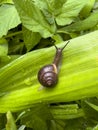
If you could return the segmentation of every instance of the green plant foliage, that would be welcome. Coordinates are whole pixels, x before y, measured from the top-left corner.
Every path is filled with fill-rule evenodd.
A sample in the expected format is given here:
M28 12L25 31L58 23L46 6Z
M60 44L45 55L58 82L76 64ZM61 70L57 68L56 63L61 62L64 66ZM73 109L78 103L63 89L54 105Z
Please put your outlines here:
M58 25L63 25L70 24L75 18L83 7L87 2L88 1L81 0L83 1L71 0L68 1L64 0L59 0L58 2L55 0L50 0L46 1L42 0L43 1L37 0L36 1L34 0L35 1L32 0L37 7L40 8L45 16L49 23L53 23L54 19L56 21Z
M74 20L79 13L86 3L88 1L82 0L83 1L72 0L68 0L62 7L60 10L62 11L57 15L56 20L57 24L60 25L64 25L69 24L74 21Z
M2 5L0 8L0 38L4 35L6 35L9 29L11 29L15 27L19 24L21 23L20 19L17 13L16 9L14 5L10 5L6 4L7 5Z
M94 6L96 0L88 0L86 5L84 7L81 12L81 14L83 17L87 17L91 12Z
M55 32L55 28L56 29L54 24L52 25L49 24L44 17L42 13L39 9L39 8L36 7L31 0L25 0L27 1L21 0L14 0L15 4L16 7L18 11L22 22L25 27L34 32L38 32L44 37L46 37L53 36L51 35Z
M40 41L41 37L39 33L35 33L31 31L29 31L29 30L25 28L23 29L24 33L23 32L24 42L27 49L27 51L29 51L36 45L38 45L36 44ZM33 43L33 44L32 45L32 43Z
M59 32L64 32L64 30L66 34L66 32L70 33L80 31L91 29L91 28L96 26L98 23L98 12L94 12L96 13L93 13L88 17L84 20L76 22L76 23L71 24L71 25L60 29Z
M41 0L0 0L0 130L98 130L98 39L98 0ZM56 50L55 49L54 44L58 47L63 47L67 41L70 41L66 48L63 50L63 54L60 66L59 65L60 70L58 76L58 81L56 85L52 88L48 88L42 87L37 78L38 72L41 67L48 64L52 64L55 54Z

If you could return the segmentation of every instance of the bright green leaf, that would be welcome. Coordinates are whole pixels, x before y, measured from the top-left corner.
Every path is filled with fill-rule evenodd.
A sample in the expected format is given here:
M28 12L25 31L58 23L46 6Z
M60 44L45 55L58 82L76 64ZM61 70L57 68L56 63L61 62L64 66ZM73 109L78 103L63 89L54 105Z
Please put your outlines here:
M85 4L86 6L87 1L83 0L82 1L72 0L58 0L58 2L55 0L47 0L49 1L40 0L42 1L38 0L32 0L35 5L41 10L42 10L42 11L46 18L49 22L50 23L54 23L54 21L55 19L58 25L63 25L70 24L79 14L79 13L84 6Z
M67 0L58 0L58 3L57 0L32 0L35 5L42 11L46 19L47 19L50 24L55 24L55 15L61 12L61 8L66 1Z
M82 17L87 17L90 13L94 6L96 0L85 0L88 1L87 4L86 4L81 12Z
M98 24L98 12L94 12L96 13L93 13L88 17L82 21L79 21L68 26L60 29L59 28L58 32L66 32L64 33L68 32L71 33L69 32L81 31L85 30L90 29Z
M60 15L59 13L56 17L56 21L58 25L63 25L70 24L73 20L74 22L74 20L79 14L79 13L84 6L87 2L84 0L79 1L77 0L68 0L63 6L61 9Z
M49 24L46 20L39 8L33 4L34 3L30 0L25 0L27 1L21 0L14 0L14 2L20 16L22 22L25 27L33 32L38 32L42 35L41 36L45 38L48 37L52 36L55 32L56 27L55 26L54 24L52 25Z
M11 56L6 55L5 56L1 56L0 59L0 68L3 67L12 61L18 58L19 57L21 56L19 55L9 55Z
M3 4L0 8L0 37L2 37L2 36L7 34L8 30L9 30L15 27L21 23L20 19L14 6L15 5L6 4L4 6Z

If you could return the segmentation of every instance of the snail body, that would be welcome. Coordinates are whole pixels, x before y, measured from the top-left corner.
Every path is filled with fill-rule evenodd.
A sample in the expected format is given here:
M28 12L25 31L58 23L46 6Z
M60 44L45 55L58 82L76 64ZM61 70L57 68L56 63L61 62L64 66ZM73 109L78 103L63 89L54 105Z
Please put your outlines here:
M38 80L42 86L47 87L52 87L56 85L58 81L58 69L60 61L62 56L62 52L63 50L69 42L70 41L68 41L63 48L58 48L58 47L54 45L56 49L56 52L55 57L52 64L46 65L41 68L38 73Z

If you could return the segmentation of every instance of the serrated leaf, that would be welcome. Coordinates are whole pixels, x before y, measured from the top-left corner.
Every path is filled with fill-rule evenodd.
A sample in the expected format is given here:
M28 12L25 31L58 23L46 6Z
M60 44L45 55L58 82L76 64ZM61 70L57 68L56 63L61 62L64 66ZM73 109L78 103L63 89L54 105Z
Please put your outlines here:
M0 9L0 37L2 37L2 36L7 34L8 30L9 30L15 27L21 23L21 22L16 9L15 9L14 5L6 4L5 4L1 6Z
M25 0L27 1L23 0L14 0L14 2L20 16L22 22L25 27L33 32L38 32L42 35L41 36L45 38L48 37L52 36L54 33L56 28L54 24L52 25L51 25L47 22L40 9L36 6L35 6L31 0Z
M70 24L73 20L74 22L74 20L79 14L79 13L84 6L87 2L84 0L80 1L74 0L68 0L63 6L61 9L60 15L59 13L56 17L56 21L58 25L63 25Z

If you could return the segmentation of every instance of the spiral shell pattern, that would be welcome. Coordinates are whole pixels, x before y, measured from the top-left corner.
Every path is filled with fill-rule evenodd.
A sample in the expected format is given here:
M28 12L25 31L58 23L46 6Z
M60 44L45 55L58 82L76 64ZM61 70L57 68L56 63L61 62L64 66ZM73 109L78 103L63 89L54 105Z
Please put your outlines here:
M51 65L47 65L41 68L39 72L38 73L38 79L41 84L46 87L50 87L54 86L57 82L58 80L57 73L57 69L55 65L53 64Z

